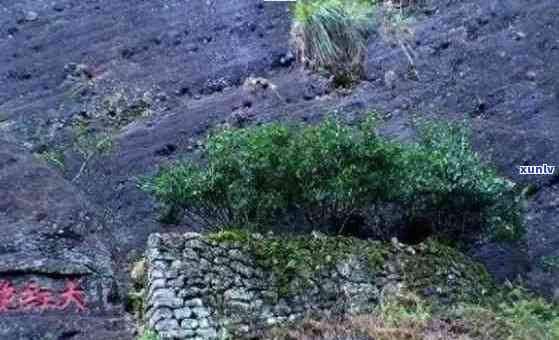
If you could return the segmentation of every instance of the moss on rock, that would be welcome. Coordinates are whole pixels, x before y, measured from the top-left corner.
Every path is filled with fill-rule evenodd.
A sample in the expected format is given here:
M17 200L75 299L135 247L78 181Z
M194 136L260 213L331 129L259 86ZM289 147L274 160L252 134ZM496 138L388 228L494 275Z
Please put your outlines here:
M260 266L271 269L277 277L280 296L290 295L296 280L301 278L309 280L315 275L335 269L340 272L342 267L355 264L366 270L372 281L379 278L401 282L409 289L427 298L431 297L448 303L465 302L478 303L496 289L495 283L483 266L459 251L431 240L415 246L406 246L397 242L385 242L359 239L341 236L329 237L314 234L292 236L274 235L264 236L241 230L231 229L205 235L205 239L210 242L234 244L249 251ZM305 288L304 282L298 288ZM345 271L352 272L351 266Z
M309 281L315 274L327 272L352 257L358 261L366 264L371 275L382 270L385 257L391 253L389 247L381 242L360 240L355 238L343 237L328 237L316 235L280 236L263 236L259 234L254 234L241 230L224 230L219 232L206 235L206 240L221 243L233 243L246 249L251 253L260 266L271 269L277 278L280 295L290 295L294 280L301 278ZM299 288L303 289L306 285L303 281Z
M402 274L407 287L411 290L427 298L432 297L444 302L451 303L461 302L480 303L497 289L495 282L482 265L459 251L432 240L428 241L414 248L417 253L411 254L406 252L399 254L402 264Z

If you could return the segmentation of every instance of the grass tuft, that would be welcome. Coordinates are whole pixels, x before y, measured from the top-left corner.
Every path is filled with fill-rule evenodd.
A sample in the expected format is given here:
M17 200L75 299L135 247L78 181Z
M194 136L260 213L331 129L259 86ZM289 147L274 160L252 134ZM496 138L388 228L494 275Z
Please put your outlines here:
M347 87L365 76L365 63L367 51L367 39L373 7L370 3L358 1L342 0L302 0L295 5L294 16L295 17L292 32L299 55L300 60L309 68L316 71L324 70L330 73L336 86L341 87Z

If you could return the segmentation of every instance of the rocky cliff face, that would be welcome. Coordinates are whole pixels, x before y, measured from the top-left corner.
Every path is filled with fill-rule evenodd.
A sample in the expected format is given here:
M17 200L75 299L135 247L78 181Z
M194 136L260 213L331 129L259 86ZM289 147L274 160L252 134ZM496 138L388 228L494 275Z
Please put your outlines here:
M286 3L255 0L231 1L57 1L27 0L0 3L0 220L2 247L0 258L0 281L11 282L18 290L31 281L57 292L63 292L67 281L77 278L91 308L86 314L68 313L77 320L53 326L48 319L60 311L0 312L3 338L25 339L39 333L68 338L94 336L102 327L125 333L124 319L120 315L113 279L126 286L128 262L141 255L149 234L155 231L188 231L196 227L184 225L161 227L152 200L137 188L136 177L152 174L160 163L180 157L194 157L207 130L223 122L239 125L282 119L293 119L312 122L331 111L350 121L369 109L386 113L385 133L406 141L414 137L413 117L466 121L472 127L478 152L495 161L502 174L533 188L527 222L529 229L527 245L486 245L472 251L486 262L490 270L503 278L523 274L529 285L552 297L557 288L558 270L542 270L541 261L559 256L559 222L556 212L559 197L558 176L519 176L517 165L546 163L558 166L559 126L559 8L554 0L431 0L417 13L406 39L415 60L417 76L410 76L408 60L396 43L379 31L370 38L367 78L348 95L336 94L322 78L302 72L289 52L290 14ZM110 138L112 147L103 154L79 137ZM276 91L242 85L249 76L268 78ZM96 338L112 339L107 334Z
M126 339L131 337L126 330L114 275L111 250L114 241L98 218L98 208L54 170L37 160L20 147L5 142L0 153L0 224L2 228L0 235L0 336L4 339L35 339L54 338L97 339L101 336Z

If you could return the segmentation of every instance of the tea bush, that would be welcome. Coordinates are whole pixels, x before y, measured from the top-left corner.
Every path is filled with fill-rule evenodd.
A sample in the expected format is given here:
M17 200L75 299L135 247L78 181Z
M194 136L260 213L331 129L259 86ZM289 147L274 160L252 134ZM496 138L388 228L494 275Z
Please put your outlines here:
M472 234L482 231L483 227L489 228L492 234L500 239L507 238L518 239L523 233L522 220L523 204L521 196L517 191L513 182L498 176L496 169L486 163L471 149L469 131L463 127L442 123L437 124L427 123L420 127L418 143L404 148L399 163L400 169L405 169L400 178L400 204L405 207L406 220L413 225L416 220L430 220L430 227L444 231L448 234L455 233L462 235L466 233Z
M420 224L426 224L430 233L445 235L455 239L489 233L494 236L519 238L522 234L522 201L512 182L502 178L471 149L466 131L458 127L428 124L423 127L416 143L403 145L386 139L377 133L377 119L372 115L356 129L329 118L316 126L286 126L277 123L242 129L227 129L214 132L208 138L205 150L206 164L202 165L192 161L181 161L164 166L156 176L144 183L144 189L151 191L174 214L182 214L192 222L212 227L239 226L275 227L290 226L302 231L313 228L333 233L348 232L386 238L394 236L403 228L410 232Z

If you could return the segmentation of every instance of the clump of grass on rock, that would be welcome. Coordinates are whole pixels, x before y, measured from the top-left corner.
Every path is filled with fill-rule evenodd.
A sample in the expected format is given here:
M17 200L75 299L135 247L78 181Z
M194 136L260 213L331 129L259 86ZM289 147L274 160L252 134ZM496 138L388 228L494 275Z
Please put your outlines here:
M353 83L364 77L365 73L365 62L367 51L367 38L373 7L372 3L354 0L300 0L295 6L295 15L292 33L300 58L307 66L316 71L325 70L333 76L334 84L339 87L349 87Z
M252 226L260 230L272 227L301 232L317 230L332 234L347 234L387 239L407 233L413 235L427 229L427 236L434 234L453 240L460 240L482 236L497 236L501 238L518 238L523 234L522 215L522 201L513 183L502 178L471 149L464 129L446 125L425 124L417 142L405 145L388 140L377 133L378 120L372 115L356 129L331 118L315 126L291 126L272 124L242 129L217 130L209 136L204 151L205 162L181 161L163 166L158 175L145 182L143 186L168 207L168 212L177 217L183 216L190 222L209 227Z

